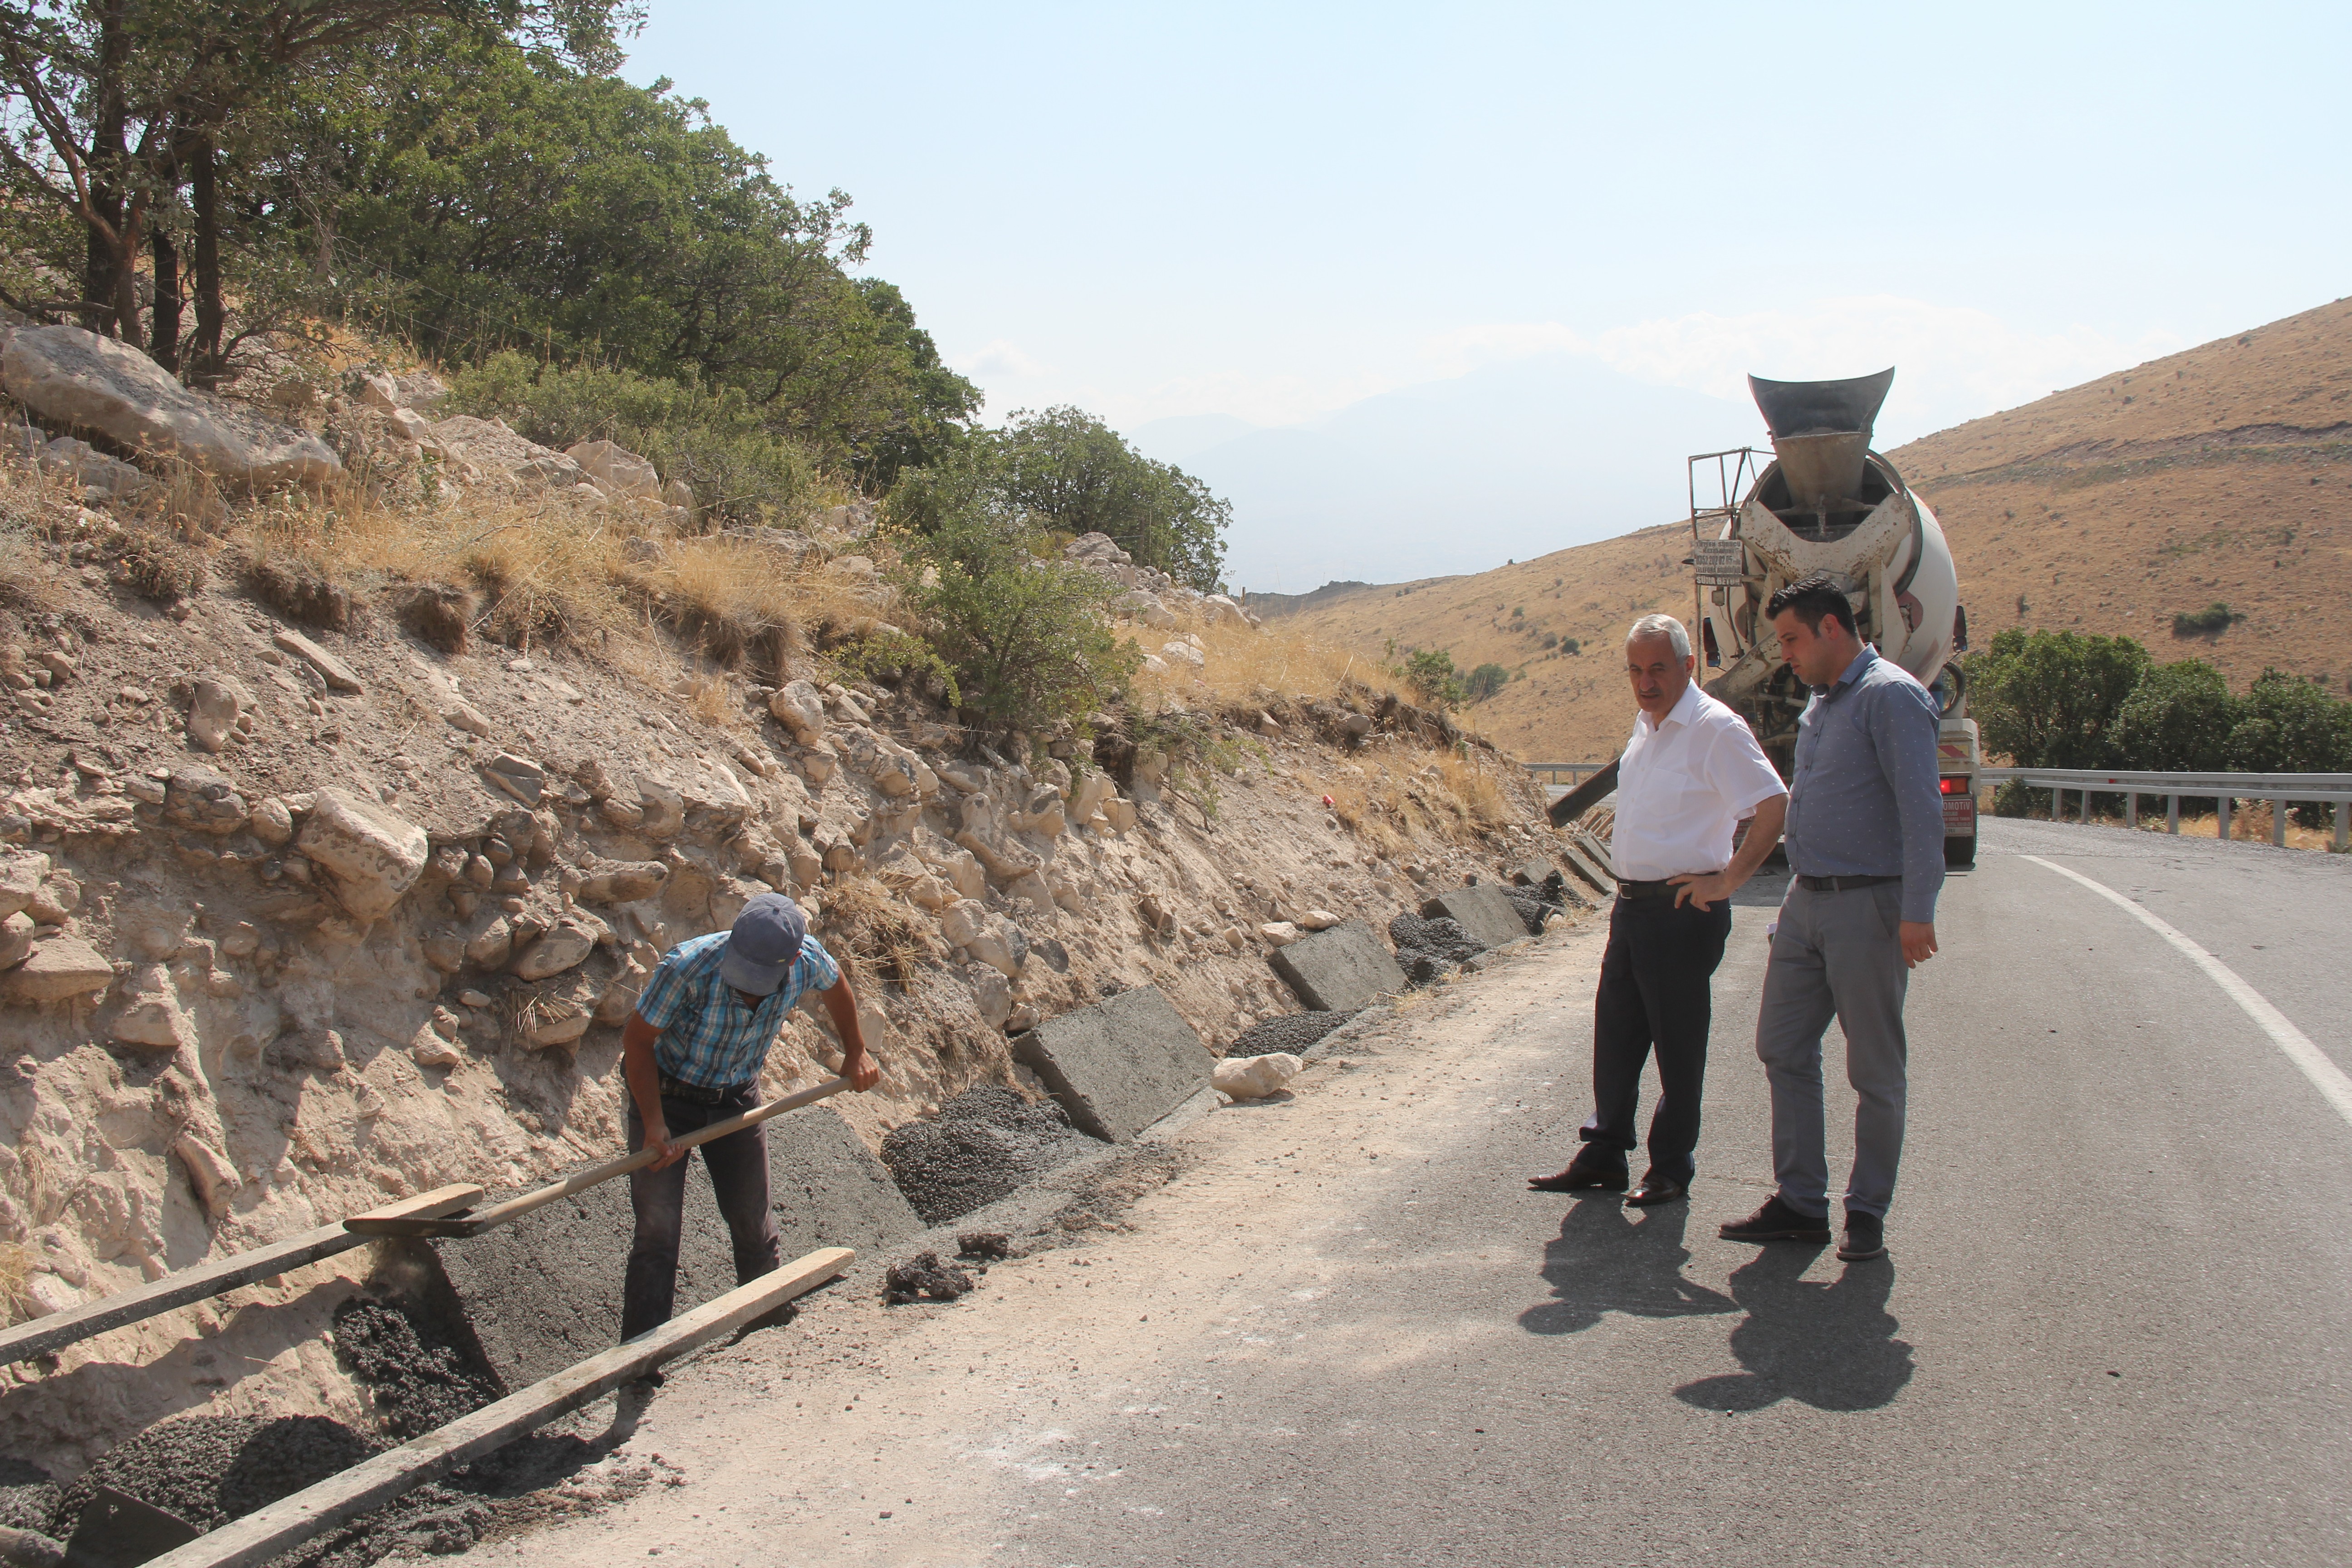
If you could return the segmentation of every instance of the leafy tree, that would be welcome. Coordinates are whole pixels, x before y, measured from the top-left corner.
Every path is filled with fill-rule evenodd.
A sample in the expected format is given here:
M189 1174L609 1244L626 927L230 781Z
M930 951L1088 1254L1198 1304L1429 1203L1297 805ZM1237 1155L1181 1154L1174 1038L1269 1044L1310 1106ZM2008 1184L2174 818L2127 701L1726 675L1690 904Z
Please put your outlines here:
M2309 680L2268 668L2254 682L2241 706L2239 721L2230 732L2227 750L2230 767L2257 773L2336 772L2352 765L2352 705L2336 700Z
M1990 647L1969 659L1972 710L1979 722L1985 749L2029 767L2095 768L2110 764L2114 755L2113 730L2118 711L2150 663L2146 648L2131 638L2011 628L1997 634Z
M1466 700L1473 703L1482 701L1502 689L1511 679L1510 672L1501 665L1490 662L1480 665L1470 672L1464 683Z
M1222 573L1224 532L1230 522L1231 505L1213 495L1202 482L1172 467L1144 458L1097 416L1066 405L1038 414L1016 410L996 439L1012 501L1046 527L1072 533L1102 531L1142 563L1203 592L1215 592Z
M1467 695L1448 649L1429 649L1411 651L1401 667L1403 679L1423 706L1444 709L1458 705Z
M901 585L923 622L926 637L956 675L965 721L1009 730L1045 726L1099 710L1121 695L1142 658L1135 645L1115 638L1100 612L1115 589L1097 574L1039 552L1046 542L1035 531L997 510L985 490L977 504L943 516L933 531L908 540Z
M2221 671L2204 660L2189 659L2146 669L2118 710L2111 737L2118 764L2140 771L2192 772L2217 771L2226 766L2231 739L2242 715L2242 701L2231 694Z

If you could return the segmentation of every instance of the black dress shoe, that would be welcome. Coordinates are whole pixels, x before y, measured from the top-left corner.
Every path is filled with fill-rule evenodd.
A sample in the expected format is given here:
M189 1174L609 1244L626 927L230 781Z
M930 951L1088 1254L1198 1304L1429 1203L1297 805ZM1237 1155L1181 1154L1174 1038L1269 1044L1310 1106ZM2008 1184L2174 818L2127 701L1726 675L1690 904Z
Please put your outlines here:
M1885 1256L1884 1224L1880 1217L1849 1208L1847 1212L1843 1238L1835 1254L1841 1260L1853 1261L1876 1258Z
M1629 1184L1629 1172L1622 1163L1611 1167L1588 1164L1579 1160L1555 1175L1532 1177L1528 1180L1530 1190L1548 1192L1570 1192L1588 1190L1624 1192Z
M1645 1174L1639 1185L1627 1194L1624 1201L1628 1206L1645 1206L1673 1202L1687 1197L1687 1186L1683 1183L1654 1173Z
M1721 1238L1754 1242L1786 1239L1819 1244L1826 1243L1832 1238L1826 1215L1808 1216L1791 1208L1775 1194L1746 1219L1722 1224L1719 1232Z

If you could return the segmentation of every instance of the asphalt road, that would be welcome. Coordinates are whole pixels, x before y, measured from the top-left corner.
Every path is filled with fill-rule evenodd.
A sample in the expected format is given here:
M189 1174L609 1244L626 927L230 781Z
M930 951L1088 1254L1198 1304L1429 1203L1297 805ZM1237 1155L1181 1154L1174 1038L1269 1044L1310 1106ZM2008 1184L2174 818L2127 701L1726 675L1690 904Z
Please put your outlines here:
M1562 1163L1584 1110L1595 931L1575 931L1407 1014L1360 1066L1318 1069L1288 1104L1218 1114L1188 1135L1195 1167L1087 1247L1000 1267L980 1297L888 1321L845 1300L675 1378L637 1437L689 1477L599 1518L478 1552L583 1565L658 1552L677 1562L1078 1564L2341 1563L2352 1561L2352 1128L2212 980L2125 912L2025 857L2046 856L2137 899L2217 953L2340 1063L2352 1066L2342 932L2352 929L2352 860L2071 826L1988 821L1979 868L1949 882L1937 923L1944 951L1913 983L1911 1133L1883 1260L1846 1266L1828 1247L1737 1246L1714 1234L1769 1190L1766 1100L1748 1040L1775 885L1747 889L1721 973L1699 1181L1690 1203L1650 1211L1526 1193L1522 1177Z

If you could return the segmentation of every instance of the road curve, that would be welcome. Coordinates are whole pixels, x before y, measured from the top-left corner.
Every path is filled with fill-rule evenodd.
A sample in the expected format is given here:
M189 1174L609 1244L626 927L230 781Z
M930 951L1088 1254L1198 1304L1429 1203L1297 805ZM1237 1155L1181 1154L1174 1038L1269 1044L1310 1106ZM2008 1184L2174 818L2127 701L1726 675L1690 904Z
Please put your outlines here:
M1747 889L1721 974L1699 1179L1690 1204L1646 1212L1526 1193L1523 1175L1562 1163L1584 1102L1597 930L1590 924L1398 1018L1356 1067L1318 1069L1294 1102L1218 1114L1185 1135L1192 1168L1087 1246L1000 1267L978 1298L895 1316L845 1300L675 1376L636 1439L689 1477L581 1523L475 1553L604 1567L618 1556L719 1563L1349 1564L2342 1563L2351 1560L2352 1128L2213 979L2127 912L2026 857L2050 858L2140 901L2225 962L2339 1064L2352 1065L2340 933L2352 928L2352 863L2338 858L2042 824L1987 821L1979 868L1949 883L1937 922L1944 951L1914 981L1911 1134L1883 1261L1844 1266L1827 1248L1734 1246L1714 1233L1768 1190L1768 1120L1749 1032L1775 886Z

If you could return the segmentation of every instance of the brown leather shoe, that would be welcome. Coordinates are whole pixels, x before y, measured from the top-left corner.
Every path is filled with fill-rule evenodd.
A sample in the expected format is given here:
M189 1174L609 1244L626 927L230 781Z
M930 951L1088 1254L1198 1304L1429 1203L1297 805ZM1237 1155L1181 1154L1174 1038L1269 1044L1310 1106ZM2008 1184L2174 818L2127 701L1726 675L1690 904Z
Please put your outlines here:
M1726 1223L1719 1227L1719 1236L1725 1239L1756 1242L1784 1239L1817 1244L1827 1243L1831 1238L1827 1216L1808 1216L1786 1205L1776 1194L1743 1220Z
M1645 1175L1638 1185L1627 1194L1624 1201L1628 1206L1646 1206L1668 1203L1686 1198L1688 1194L1685 1184L1651 1173Z
M1624 1192L1629 1184L1629 1173L1622 1163L1611 1167L1589 1163L1580 1159L1554 1175L1530 1177L1528 1182L1530 1190L1548 1192L1570 1192L1589 1190Z

